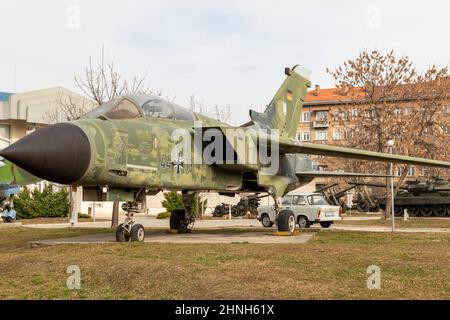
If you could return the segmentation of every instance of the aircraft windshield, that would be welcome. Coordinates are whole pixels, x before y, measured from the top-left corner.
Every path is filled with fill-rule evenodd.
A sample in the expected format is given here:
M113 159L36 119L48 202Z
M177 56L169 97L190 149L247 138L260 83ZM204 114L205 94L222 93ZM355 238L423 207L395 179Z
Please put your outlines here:
M134 103L127 99L113 99L103 104L91 111L85 114L82 118L95 118L104 117L108 119L132 119L136 118L141 117L141 113L137 107Z
M170 119L174 119L174 111L170 104L166 101L162 99L156 98L155 98L146 102L142 107L145 116L148 117L159 118Z
M146 117L161 118L165 119L188 120L195 120L195 116L191 111L187 109L160 98L155 97L145 102L142 106L142 109Z

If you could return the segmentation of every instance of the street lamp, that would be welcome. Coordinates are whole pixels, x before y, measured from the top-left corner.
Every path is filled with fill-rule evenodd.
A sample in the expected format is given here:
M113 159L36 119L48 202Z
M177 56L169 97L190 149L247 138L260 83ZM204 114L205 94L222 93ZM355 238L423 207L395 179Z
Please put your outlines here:
M390 166L390 172L391 196L391 212L392 228L392 232L396 231L395 230L395 223L394 204L394 188L393 169L393 164L391 161ZM392 154L393 152L394 141L392 140L388 140L387 143L387 145L389 149L389 153Z

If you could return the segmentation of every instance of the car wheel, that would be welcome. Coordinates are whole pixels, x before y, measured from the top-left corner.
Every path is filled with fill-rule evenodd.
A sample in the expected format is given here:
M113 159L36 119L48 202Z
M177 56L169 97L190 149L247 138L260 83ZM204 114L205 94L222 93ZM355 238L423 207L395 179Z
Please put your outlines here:
M291 234L295 232L296 223L294 214L291 211L287 210L283 210L278 214L277 223L278 231L285 232L289 232L287 233Z
M273 226L273 223L270 218L268 214L266 213L264 213L261 217L261 221L263 226L267 228L269 228Z
M320 222L321 227L324 228L328 228L330 227L332 223L330 221L326 221L324 222Z
M304 216L299 216L298 219L298 224L301 229L305 229L310 227L310 223L306 217Z

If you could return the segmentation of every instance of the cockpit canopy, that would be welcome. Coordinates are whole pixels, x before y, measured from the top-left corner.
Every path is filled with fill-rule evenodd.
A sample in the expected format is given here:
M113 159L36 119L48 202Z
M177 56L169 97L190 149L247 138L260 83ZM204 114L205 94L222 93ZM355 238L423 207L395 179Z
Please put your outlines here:
M146 95L131 95L122 97L115 98L103 104L91 111L85 114L82 118L98 118L108 120L121 119L150 118L156 118L172 120L196 120L194 113L187 109L156 96Z

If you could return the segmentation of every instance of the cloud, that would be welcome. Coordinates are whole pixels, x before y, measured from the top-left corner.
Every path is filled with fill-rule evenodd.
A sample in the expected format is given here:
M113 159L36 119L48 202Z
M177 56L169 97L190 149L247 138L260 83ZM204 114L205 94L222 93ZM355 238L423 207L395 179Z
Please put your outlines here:
M74 73L82 73L89 56L98 61L104 43L107 61L113 61L125 76L148 73L152 88L163 88L167 94L176 95L176 103L186 104L191 93L204 98L207 104L231 105L236 124L247 120L247 108L252 107L258 109L269 102L283 79L283 67L300 63L313 71L312 82L327 86L333 85L332 79L325 73L325 67L336 65L366 48L395 49L399 52L408 54L423 68L432 63L449 64L450 46L445 40L450 31L449 4L434 0L424 3L405 1L348 1L344 3L332 1L271 1L267 0L167 1L95 1L78 0L53 2L46 0L37 2L12 1L2 4L2 18L0 24L0 90L13 91L13 71L15 65L17 72L17 90L22 91L58 85L76 89L73 79ZM78 21L73 21L74 8L79 8L79 28L70 28Z

